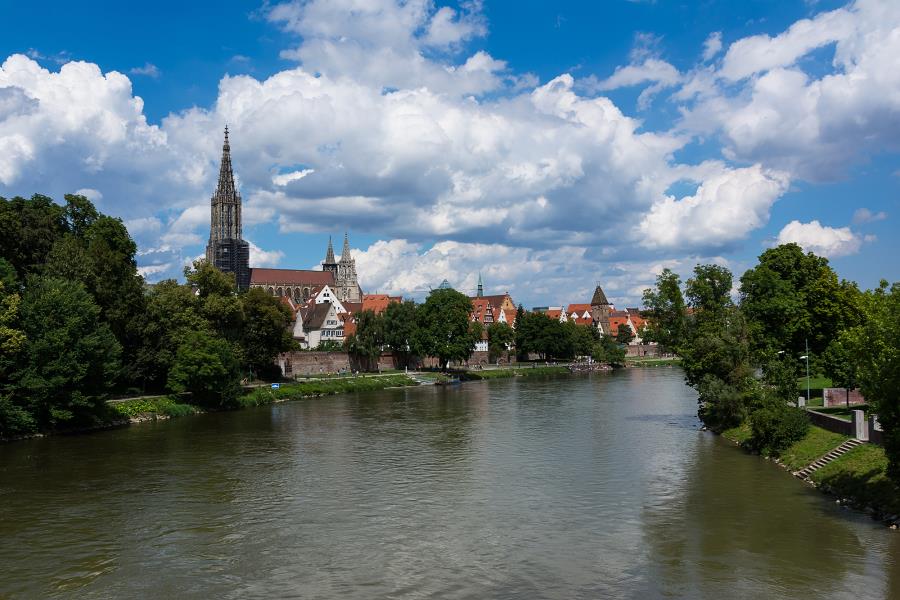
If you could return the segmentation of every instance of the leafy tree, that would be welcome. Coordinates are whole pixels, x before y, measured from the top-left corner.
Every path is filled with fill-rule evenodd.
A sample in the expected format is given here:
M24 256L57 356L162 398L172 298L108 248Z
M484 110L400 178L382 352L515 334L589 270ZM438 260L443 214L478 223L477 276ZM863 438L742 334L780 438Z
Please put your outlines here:
M174 363L168 375L168 388L175 393L190 392L195 403L211 407L222 408L232 407L238 397L240 376L239 365L233 354L231 345L224 339L206 331L201 330L185 332L178 346Z
M495 322L490 325L487 330L488 335L489 359L491 362L495 362L515 344L515 331L508 323L502 322Z
M702 320L717 319L728 309L733 305L730 295L733 283L732 273L727 268L709 263L708 265L697 265L694 269L694 276L687 281L686 292L688 303L694 310L694 314Z
M370 310L365 310L358 313L356 319L356 333L347 337L344 343L344 347L348 352L356 357L370 368L373 363L377 364L384 342L385 334L384 319Z
M625 349L609 336L602 336L598 342L594 346L592 354L593 360L599 363L610 365L617 368L624 366L625 362L626 353Z
M244 319L244 329L241 339L244 359L249 367L262 376L271 376L276 374L277 368L273 361L279 353L288 351L294 345L290 329L293 319L292 311L276 297L270 295L260 288L252 288L240 297Z
M29 413L13 395L9 382L17 361L25 346L25 334L18 326L20 299L18 292L14 269L10 263L0 257L0 383L0 435L0 439L28 433L34 430L35 424Z
M54 203L50 197L35 195L30 199L15 197L8 200L0 196L0 258L6 259L16 271L20 279L24 280L27 275L40 272L54 243L69 231L64 208Z
M450 361L465 361L472 354L476 341L469 327L469 318L473 305L468 297L452 289L438 289L432 291L426 300L417 310L417 328L415 332L413 345L425 356L433 356L438 358L442 366L448 366Z
M642 339L649 342L656 342L665 348L677 352L679 346L684 340L686 324L686 307L681 288L681 282L679 276L666 267L657 277L655 289L646 289L643 294L643 301L646 311L647 324L646 329L642 334Z
M56 278L32 276L28 279L21 306L21 321L26 340L22 367L15 376L15 395L26 400L28 408L40 429L68 424L80 425L91 422L102 410L106 393L119 369L120 347L107 324L100 320L100 309L81 284Z
M571 355L578 357L592 356L595 344L599 341L601 336L596 328L590 325L584 325L578 324L573 321L568 321L563 325L571 345Z
M631 328L631 327L626 324L622 324L617 328L616 343L628 345L635 337L634 333Z
M161 391L165 388L169 372L175 362L176 353L181 340L188 331L209 331L210 327L206 320L200 315L199 302L188 285L181 285L174 280L168 279L153 285L147 294L145 314L141 317L137 325L142 334L141 343L137 353L138 370L141 374L142 387L149 391Z
M781 398L771 397L766 400L764 405L753 412L750 417L751 429L751 436L748 441L750 448L763 454L774 456L778 456L792 444L805 436L809 428L809 419L807 414L804 410L788 406Z
M886 281L882 281L880 287L864 295L862 301L863 312L865 316L865 323L849 331L842 340L858 358L858 375L861 389L868 402L877 414L884 431L884 448L889 461L888 474L895 483L900 484L900 389L900 283L895 283L889 287Z
M857 353L852 351L852 342L848 339L849 331L840 336L829 344L823 355L823 364L826 375L830 378L835 386L846 388L846 406L850 408L850 390L855 389L859 383L859 359Z
M405 301L403 302L393 302L388 305L382 315L384 323L384 342L399 359L402 364L408 365L413 352L412 344L417 326L416 313L417 307L413 301Z
M225 273L204 260L194 261L193 268L185 268L185 276L189 285L196 289L199 302L199 313L210 325L215 332L230 342L237 342L241 335L244 322L243 307L237 295L234 273ZM232 349L240 353L239 345Z

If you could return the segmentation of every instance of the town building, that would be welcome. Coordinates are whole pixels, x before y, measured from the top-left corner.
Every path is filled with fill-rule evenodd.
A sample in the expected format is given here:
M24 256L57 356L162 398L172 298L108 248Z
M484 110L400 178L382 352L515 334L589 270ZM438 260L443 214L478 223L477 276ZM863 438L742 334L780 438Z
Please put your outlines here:
M591 302L591 315L593 323L600 331L603 335L611 335L610 330L610 313L614 307L608 300L600 284L598 283L593 294Z
M206 261L225 273L233 273L238 290L245 291L250 287L251 276L249 264L249 243L242 238L241 195L236 189L230 152L229 133L226 125L224 136L224 142L217 186L211 200L211 219L210 234L206 250Z

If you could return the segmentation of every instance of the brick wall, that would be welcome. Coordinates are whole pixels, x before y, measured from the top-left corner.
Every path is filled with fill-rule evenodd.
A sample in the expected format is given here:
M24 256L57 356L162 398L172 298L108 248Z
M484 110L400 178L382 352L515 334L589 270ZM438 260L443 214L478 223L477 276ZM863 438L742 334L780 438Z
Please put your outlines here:
M823 391L823 403L824 407L845 406L847 401L847 394L845 388L825 388ZM850 390L849 400L851 405L863 404L866 402L859 389Z

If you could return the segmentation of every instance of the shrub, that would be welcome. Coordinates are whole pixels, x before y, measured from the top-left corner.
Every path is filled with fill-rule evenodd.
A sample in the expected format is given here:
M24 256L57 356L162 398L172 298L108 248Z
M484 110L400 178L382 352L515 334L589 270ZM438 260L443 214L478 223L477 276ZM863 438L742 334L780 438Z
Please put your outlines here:
M765 406L754 411L750 416L751 426L751 435L747 445L753 450L765 455L778 456L795 442L803 438L809 430L809 420L805 410L788 406L780 401L774 400L767 402Z

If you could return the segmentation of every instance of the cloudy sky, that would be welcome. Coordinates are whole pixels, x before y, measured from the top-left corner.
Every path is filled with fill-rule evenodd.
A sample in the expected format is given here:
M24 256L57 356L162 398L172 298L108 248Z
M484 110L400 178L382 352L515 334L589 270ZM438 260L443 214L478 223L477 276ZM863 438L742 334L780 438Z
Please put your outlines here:
M310 269L322 260L327 239L349 230L364 289L421 297L445 277L461 291L473 290L480 271L490 292L509 291L528 306L587 301L598 280L616 304L631 304L666 265L686 276L696 262L716 261L741 274L766 247L791 240L830 258L841 275L870 288L882 278L900 280L900 244L895 233L900 186L900 1L878 0L852 2L757 0L553 2L540 1L310 0L284 3L158 2L141 5L59 3L38 15L25 3L3 2L4 35L0 37L0 196L83 192L105 212L125 219L140 248L139 264L150 281L178 275L185 263L204 252L224 124L229 124L253 265Z

